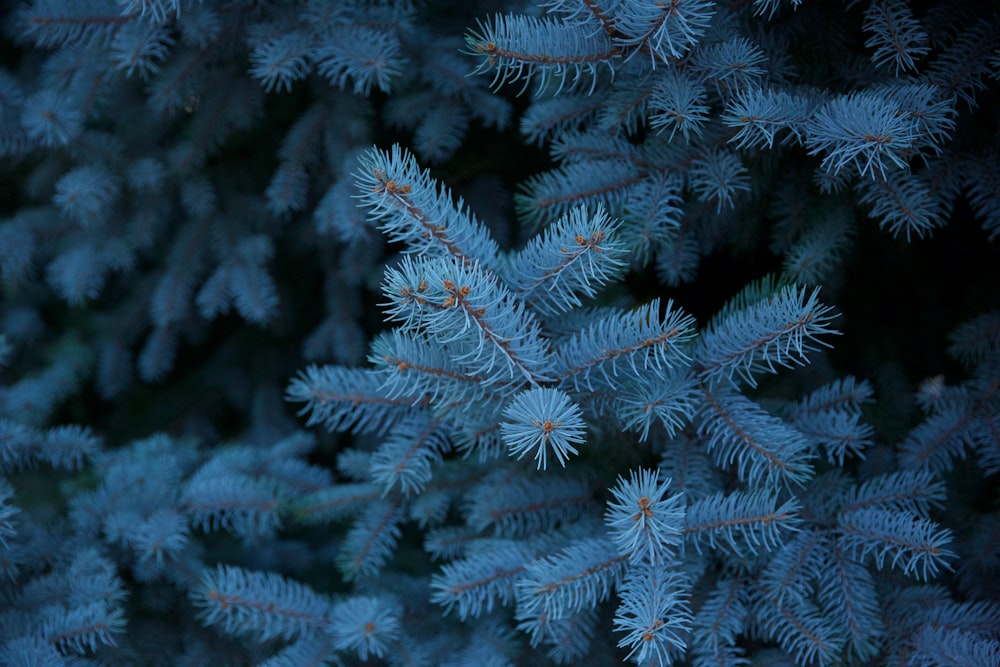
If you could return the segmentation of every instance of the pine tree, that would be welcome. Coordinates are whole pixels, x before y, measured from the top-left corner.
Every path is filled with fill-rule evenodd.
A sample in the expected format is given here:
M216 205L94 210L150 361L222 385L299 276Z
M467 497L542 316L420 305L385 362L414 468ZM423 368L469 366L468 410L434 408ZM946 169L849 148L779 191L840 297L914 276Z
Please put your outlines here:
M995 481L1000 469L1000 318L994 266L1000 150L992 110L1000 74L1000 13L971 1L633 0L461 3L386 1L26 0L2 11L5 59L0 66L0 279L0 568L6 605L0 629L0 664L438 665L593 664L997 665L1000 655L1000 534ZM901 325L893 343L922 353L901 369L880 339L894 281L922 315ZM901 258L924 247L937 264L911 283L871 258L884 246ZM968 276L944 264L956 238L979 239L960 249ZM851 288L859 282L878 315L864 319Z

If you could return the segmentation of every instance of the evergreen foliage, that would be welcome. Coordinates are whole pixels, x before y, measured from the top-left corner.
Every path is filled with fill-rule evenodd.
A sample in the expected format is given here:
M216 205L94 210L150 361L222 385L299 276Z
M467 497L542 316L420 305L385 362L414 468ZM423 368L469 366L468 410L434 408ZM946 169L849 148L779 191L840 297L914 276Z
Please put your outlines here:
M0 587L0 665L671 665L998 665L1000 656L1000 308L996 238L1000 235L1000 10L969 0L668 0L429 2L423 0L22 0L0 9L0 180Z

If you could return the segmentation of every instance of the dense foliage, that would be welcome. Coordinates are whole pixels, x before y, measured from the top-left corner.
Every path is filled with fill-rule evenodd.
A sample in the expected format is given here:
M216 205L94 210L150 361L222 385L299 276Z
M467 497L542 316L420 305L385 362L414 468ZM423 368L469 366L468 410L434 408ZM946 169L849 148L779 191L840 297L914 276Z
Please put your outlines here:
M440 2L417 0L31 0L0 9L4 31L0 69L0 466L0 665L608 665L1000 665L1000 247L999 10L964 0L587 0Z

